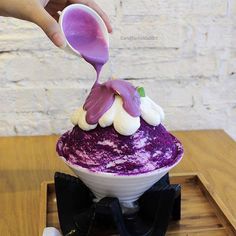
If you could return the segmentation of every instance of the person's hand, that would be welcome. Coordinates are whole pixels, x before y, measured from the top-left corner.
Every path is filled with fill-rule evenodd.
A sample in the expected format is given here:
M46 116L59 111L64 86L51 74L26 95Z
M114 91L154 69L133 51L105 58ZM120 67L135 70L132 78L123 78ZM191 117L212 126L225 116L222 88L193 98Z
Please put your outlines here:
M62 10L68 5L74 3L80 3L88 6L95 10L102 18L107 26L108 32L112 32L112 28L109 22L108 16L104 13L100 7L92 0L0 0L0 15L5 16L13 17L21 19L30 21L35 23L42 28L47 35L54 44L59 47L64 47L66 44L65 40L59 26L57 22L58 16L57 12Z

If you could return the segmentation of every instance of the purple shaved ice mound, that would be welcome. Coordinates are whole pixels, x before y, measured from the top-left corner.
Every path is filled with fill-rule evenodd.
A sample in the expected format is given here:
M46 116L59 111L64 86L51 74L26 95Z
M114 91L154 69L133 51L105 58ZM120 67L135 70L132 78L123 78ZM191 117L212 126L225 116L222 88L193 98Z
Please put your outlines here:
M95 172L101 172L114 173L120 175L135 175L152 171L164 167L171 166L181 158L183 153L183 148L181 143L161 125L155 126L151 126L141 119L141 126L135 134L130 136L123 136L116 132L113 126L103 128L98 125L94 130L88 131L84 131L77 126L63 134L60 138L57 144L57 150L58 154L66 159L69 163L83 167Z

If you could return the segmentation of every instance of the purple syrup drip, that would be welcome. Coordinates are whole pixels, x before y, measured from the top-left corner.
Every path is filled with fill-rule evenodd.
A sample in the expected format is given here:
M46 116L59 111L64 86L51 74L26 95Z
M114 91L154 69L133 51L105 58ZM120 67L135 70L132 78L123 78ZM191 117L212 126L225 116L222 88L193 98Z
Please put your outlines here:
M73 9L66 12L64 16L62 25L65 36L67 40L73 48L75 50L79 52L84 59L94 67L97 73L97 79L102 68L104 64L108 61L109 55L108 46L104 38L104 36L98 23L93 16L92 16L85 11L81 9Z
M123 136L116 132L113 126L102 128L98 125L95 130L87 131L83 131L77 125L72 129L61 136L57 144L57 151L59 155L64 157L68 162L88 169L95 172L103 172L114 173L120 175L134 175L151 171L164 167L171 166L181 158L183 154L183 149L182 144L161 125L157 126L151 126L141 119L141 126L135 134L131 136Z
M86 121L90 124L96 124L101 117L112 105L114 101L116 94L120 95L123 101L123 107L131 116L136 117L140 116L140 97L137 91L134 86L129 83L125 81L119 80L110 80L102 84L95 83L91 90L91 91L84 104L84 109L87 111L86 116Z
M81 54L84 59L94 67L97 73L97 78L85 103L83 108L87 111L86 120L89 124L93 124L97 123L99 119L112 105L115 98L115 94L121 95L123 102L123 107L130 115L135 117L140 116L140 100L139 95L135 88L130 83L120 80L112 80L108 81L103 84L98 83L99 74L104 64L108 61L109 57L108 47L104 38L103 33L96 20L88 13L80 9L74 9L65 13L62 26L65 36L72 47Z

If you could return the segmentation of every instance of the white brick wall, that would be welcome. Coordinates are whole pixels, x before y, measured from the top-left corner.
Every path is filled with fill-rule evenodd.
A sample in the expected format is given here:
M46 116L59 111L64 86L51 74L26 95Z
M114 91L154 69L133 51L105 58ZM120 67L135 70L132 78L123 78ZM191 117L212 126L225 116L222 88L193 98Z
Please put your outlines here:
M133 0L96 0L111 17L114 33L110 36L111 42L111 60L105 67L102 74L102 81L112 74L118 78L129 79L136 85L141 85L145 86L147 93L165 109L166 115L165 123L169 129L224 129L236 140L236 0L230 0ZM67 54L53 46L40 29L31 23L7 18L0 18L0 135L24 135L61 133L71 127L69 120L70 113L81 104L94 80L95 74L91 67L82 60Z

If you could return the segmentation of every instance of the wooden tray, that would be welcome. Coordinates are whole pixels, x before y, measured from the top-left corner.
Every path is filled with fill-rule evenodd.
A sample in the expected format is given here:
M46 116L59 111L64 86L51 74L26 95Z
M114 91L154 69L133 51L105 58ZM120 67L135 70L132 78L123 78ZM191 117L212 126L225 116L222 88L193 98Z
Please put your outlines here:
M192 173L183 174L171 175L170 179L171 183L179 183L182 187L182 207L181 205L182 219L178 222L170 222L167 235L174 236L217 236L236 235L236 230L231 223L229 218L227 218L227 210L211 189L204 177L200 174ZM40 219L40 229L39 236L42 236L43 228L52 226L60 229L58 218L54 182L43 182L41 188L41 196Z

